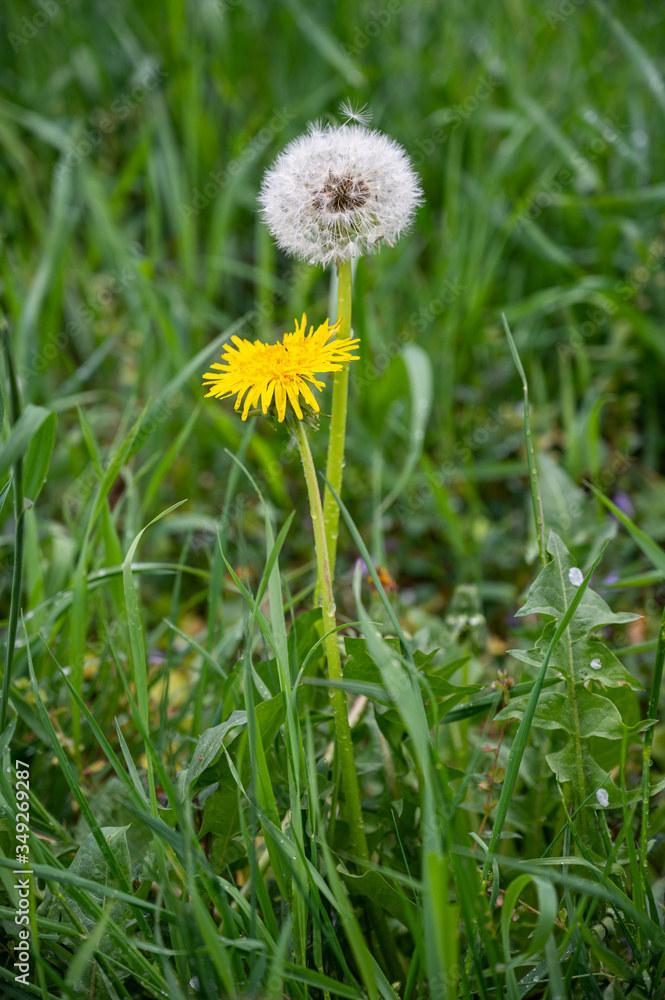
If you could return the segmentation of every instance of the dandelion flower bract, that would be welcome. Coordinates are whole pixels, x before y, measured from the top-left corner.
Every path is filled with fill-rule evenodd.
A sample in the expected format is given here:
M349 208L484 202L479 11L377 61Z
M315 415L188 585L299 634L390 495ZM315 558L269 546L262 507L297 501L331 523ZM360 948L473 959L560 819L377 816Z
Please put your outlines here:
M311 264L327 265L376 252L384 242L391 246L410 225L417 207L423 200L420 182L404 149L394 139L361 124L312 125L308 132L292 141L279 156L264 178L259 198L262 216L278 245L286 252Z
M233 347L226 344L221 362L214 362L203 377L204 387L210 388L205 397L226 398L236 394L235 409L239 409L244 397L242 419L246 420L249 410L261 400L262 410L265 415L274 401L279 422L285 420L287 400L299 420L303 419L299 396L316 412L321 412L317 400L308 383L320 390L325 386L315 375L340 370L343 364L358 358L352 352L360 342L357 338L340 341L332 340L339 326L339 321L330 327L328 319L315 330L313 325L306 334L307 317L304 313L299 325L296 319L294 332L285 334L281 342L273 345L232 337Z

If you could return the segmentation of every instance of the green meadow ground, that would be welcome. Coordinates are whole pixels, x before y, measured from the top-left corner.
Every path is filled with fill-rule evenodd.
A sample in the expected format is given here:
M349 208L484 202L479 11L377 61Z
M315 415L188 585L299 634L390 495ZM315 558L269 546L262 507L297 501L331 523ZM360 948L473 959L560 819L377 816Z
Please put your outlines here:
M665 642L657 646L665 591L665 226L665 10L659 1L595 0L360 0L205 0L102 4L5 0L0 17L0 292L17 378L13 387L6 347L2 364L0 608L4 673L0 744L0 977L6 998L364 997L403 998L665 998L665 738L657 717ZM242 423L229 404L203 399L200 376L230 334L274 339L305 311L316 324L329 315L330 274L284 259L257 218L256 197L265 166L311 120L332 117L345 97L371 107L374 124L404 144L422 178L426 200L409 235L356 268L353 320L362 358L353 364L336 595L349 703L371 863L361 866L348 851L349 835L316 609L311 522L298 454L286 431L259 420ZM525 438L523 389L502 311L528 379L531 425ZM311 438L316 465L325 466L326 416ZM382 568L387 597L366 576L372 561ZM21 858L30 862L27 895L19 893ZM28 974L13 965L29 941ZM543 532L533 516L540 495Z

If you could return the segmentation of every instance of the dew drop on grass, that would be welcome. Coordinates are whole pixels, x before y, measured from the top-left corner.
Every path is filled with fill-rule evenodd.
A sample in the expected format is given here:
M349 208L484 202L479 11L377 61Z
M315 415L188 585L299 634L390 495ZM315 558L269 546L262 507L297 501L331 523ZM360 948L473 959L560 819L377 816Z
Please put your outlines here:
M330 615L334 615L336 610L336 606L334 602L329 602L327 606L327 613Z
M590 663L591 668L595 670L600 670L602 667L602 663L600 659L598 658L594 658Z
M577 567L573 567L569 569L568 576L570 582L573 586L578 587L583 583L584 577L581 570Z

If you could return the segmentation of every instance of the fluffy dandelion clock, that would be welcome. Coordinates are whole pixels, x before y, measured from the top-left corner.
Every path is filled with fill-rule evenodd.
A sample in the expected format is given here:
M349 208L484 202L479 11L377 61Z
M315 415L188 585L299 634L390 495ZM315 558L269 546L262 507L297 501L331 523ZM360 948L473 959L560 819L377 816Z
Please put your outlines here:
M360 123L366 120L365 112L349 113L353 122L337 126L316 124L286 147L265 175L259 199L263 218L280 249L311 264L327 265L333 261L337 263L378 251L383 243L391 246L409 226L418 206L423 200L420 182L404 149L393 139Z
M344 363L358 358L351 353L359 343L357 339L340 342L333 339L340 322L330 326L328 319L315 330L312 326L306 334L307 317L304 313L300 324L295 320L295 332L285 334L281 342L273 345L232 337L233 348L226 344L221 362L212 363L210 371L204 374L204 386L209 389L206 395L221 398L236 395L235 410L239 409L244 398L242 420L246 419L251 408L256 406L260 399L264 415L274 404L279 422L285 421L287 401L300 421L304 419L299 397L316 413L320 412L319 404L309 384L320 390L325 384L316 378L317 374L339 371Z

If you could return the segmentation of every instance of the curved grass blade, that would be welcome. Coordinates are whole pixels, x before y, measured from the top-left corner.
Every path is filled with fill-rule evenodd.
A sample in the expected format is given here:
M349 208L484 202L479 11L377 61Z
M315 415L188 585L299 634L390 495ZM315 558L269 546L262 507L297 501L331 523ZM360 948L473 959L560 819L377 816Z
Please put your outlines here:
M589 482L584 483L591 489L598 499L625 527L635 542L659 573L665 574L665 550L641 529L637 527L631 519L615 504L593 484Z
M182 500L162 512L138 533L129 548L123 564L123 582L127 619L127 624L137 696L139 715L146 731L149 731L149 715L147 665L146 653L140 605L133 577L132 561L142 536L147 529L187 501ZM149 789L153 814L157 816L157 803L150 755L146 749L148 760L148 769Z
M514 340L511 333L505 313L502 313L502 319L512 356L521 379L524 396L524 420L527 456L535 527L542 566L545 566L547 561L545 540L546 534L545 524L539 484L537 466L530 420L530 410L528 384L522 363Z
M406 344L402 352L402 358L407 372L411 401L411 413L407 457L392 488L373 513L371 518L378 519L390 508L407 484L422 455L426 429L432 409L433 397L433 374L431 362L425 351L418 344Z

